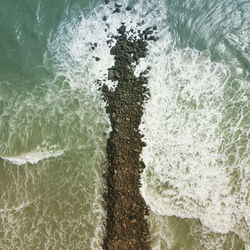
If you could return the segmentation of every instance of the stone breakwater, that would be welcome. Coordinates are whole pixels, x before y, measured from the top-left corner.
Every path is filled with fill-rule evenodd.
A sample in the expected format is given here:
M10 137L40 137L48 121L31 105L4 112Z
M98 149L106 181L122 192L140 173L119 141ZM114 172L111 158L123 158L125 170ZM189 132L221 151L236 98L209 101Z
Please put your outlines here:
M156 29L156 26L148 28L142 31L126 30L126 26L123 23L118 30L119 35L112 37L106 42L112 44L115 40L115 45L111 48L110 53L115 57L115 65L108 69L108 79L119 82L113 92L104 84L102 88L103 97L107 103L106 108L106 112L110 114L110 118L112 127L107 144L107 163L108 165L106 177L107 183L107 191L105 194L106 207L107 211L106 230L103 245L103 249L150 249L149 229L145 217L148 213L147 207L139 191L140 185L140 174L145 166L140 157L142 147L147 145L142 140L143 136L139 132L139 127L143 113L143 104L149 96L149 92L147 86L148 81L146 76L148 69L141 73L139 77L135 76L134 71L139 59L147 55L147 40L157 40L153 35Z

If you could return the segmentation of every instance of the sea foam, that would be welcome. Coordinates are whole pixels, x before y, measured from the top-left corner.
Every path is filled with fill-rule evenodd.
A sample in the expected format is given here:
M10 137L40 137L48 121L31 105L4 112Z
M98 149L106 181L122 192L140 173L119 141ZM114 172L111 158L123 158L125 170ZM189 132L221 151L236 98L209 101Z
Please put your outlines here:
M224 64L212 62L208 51L201 52L189 48L173 51L167 55L163 52L159 58L160 51L164 51L164 44L159 44L153 48L151 57L152 67L149 80L149 86L151 94L151 98L145 106L145 110L141 130L144 135L147 146L142 153L142 157L147 167L143 173L141 192L147 203L154 212L161 215L176 216L183 218L198 218L204 226L215 232L226 233L230 231L234 231L247 242L250 225L248 195L248 181L250 174L248 166L249 162L249 145L246 139L250 135L245 126L248 114L247 107L247 81L237 79L237 93L232 93L236 79L232 80L229 70Z
M1 156L2 159L8 161L13 164L18 165L23 165L27 163L36 164L40 161L46 159L53 157L57 157L63 154L64 151L63 150L55 151L41 151L35 150L27 153L23 153L17 156L11 156L5 157L7 156Z

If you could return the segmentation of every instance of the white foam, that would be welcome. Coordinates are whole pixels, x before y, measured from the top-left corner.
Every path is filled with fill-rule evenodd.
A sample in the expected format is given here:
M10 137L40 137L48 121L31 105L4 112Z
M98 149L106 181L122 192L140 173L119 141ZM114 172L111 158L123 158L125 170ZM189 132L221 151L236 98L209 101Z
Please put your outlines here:
M249 206L247 193L250 174L248 166L248 157L249 145L245 140L248 136L249 131L245 128L247 104L243 102L247 95L247 83L240 80L237 81L239 85L237 94L231 95L229 90L234 87L230 78L230 73L225 65L211 62L208 51L200 52L189 48L178 51L173 51L167 56L164 52L165 47L161 43L151 50L152 69L150 75L149 87L152 96L146 105L141 130L145 137L147 147L143 149L142 157L147 167L143 173L141 192L147 203L153 211L160 215L177 216L183 218L198 218L206 227L215 232L226 233L230 231L234 231L247 242L250 224L249 215ZM237 106L237 113L232 113L232 107L240 101L241 106Z
M113 35L117 35L118 34L117 30L120 26L122 22L126 24L127 30L134 29L134 30L139 29L143 30L147 27L151 27L153 23L156 24L162 22L165 17L164 9L164 4L141 1L135 4L132 11L125 11L125 7L129 3L125 0L118 2L124 6L119 14L112 14L113 10L109 5L101 5L95 9L86 17L80 14L66 22L62 23L56 35L49 44L50 53L54 55L55 60L53 64L60 73L65 76L72 88L78 88L85 89L89 93L94 93L96 96L98 85L94 82L97 80L103 79L108 86L112 89L117 85L113 81L109 81L107 75L107 69L114 64L114 57L110 53L110 48L106 41ZM90 43L96 43L97 45L96 49L92 50ZM108 17L106 22L102 21L104 16ZM139 26L138 25L143 19L144 23ZM100 60L98 61L94 60L97 56ZM45 56L45 61L48 60Z
M53 157L57 157L63 154L64 151L63 150L53 151L39 151L35 150L27 153L23 153L17 156L0 156L2 159L11 162L12 164L19 165L23 165L27 163L36 164L40 161L46 159Z

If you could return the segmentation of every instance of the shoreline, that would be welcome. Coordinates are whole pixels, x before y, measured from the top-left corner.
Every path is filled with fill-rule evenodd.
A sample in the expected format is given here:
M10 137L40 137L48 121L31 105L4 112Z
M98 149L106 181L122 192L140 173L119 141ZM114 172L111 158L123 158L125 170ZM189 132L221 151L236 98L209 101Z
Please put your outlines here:
M145 166L140 157L142 147L147 145L142 140L143 135L139 134L139 127L143 113L143 104L149 95L148 89L146 86L148 81L146 75L148 71L142 72L139 77L134 76L135 65L139 63L139 59L147 55L147 40L155 40L156 38L152 35L157 27L148 28L143 31L126 31L126 27L123 23L118 30L119 35L112 37L115 41L115 45L111 47L110 54L115 56L115 65L108 69L108 78L109 80L118 82L116 89L111 92L105 84L102 87L103 98L107 103L106 108L106 112L110 114L110 119L112 128L107 143L107 162L108 166L106 175L107 191L104 196L107 211L106 228L103 244L103 249L150 249L149 229L145 217L148 213L148 208L140 193L140 174Z

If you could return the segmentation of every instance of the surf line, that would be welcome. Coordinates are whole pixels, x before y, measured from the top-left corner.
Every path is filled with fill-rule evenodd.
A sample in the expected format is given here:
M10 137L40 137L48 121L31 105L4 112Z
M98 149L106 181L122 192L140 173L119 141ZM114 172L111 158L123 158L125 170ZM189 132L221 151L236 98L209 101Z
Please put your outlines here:
M149 229L145 217L148 213L148 208L140 193L140 174L145 166L140 157L142 147L147 145L142 140L143 136L139 131L139 127L143 113L143 104L149 96L148 82L147 75L149 68L136 77L134 73L136 65L139 63L139 59L147 55L147 50L148 40L156 41L158 39L154 36L157 26L149 27L142 31L128 30L123 22L118 30L118 35L110 38L107 43L115 42L110 51L111 55L114 55L115 62L113 66L108 69L108 79L112 81L117 81L117 85L114 91L110 90L106 84L102 85L102 91L103 97L107 104L106 111L110 116L112 130L107 141L107 171L106 175L107 189L104 196L107 210L107 217L105 225L106 229L103 244L103 249L150 249Z

